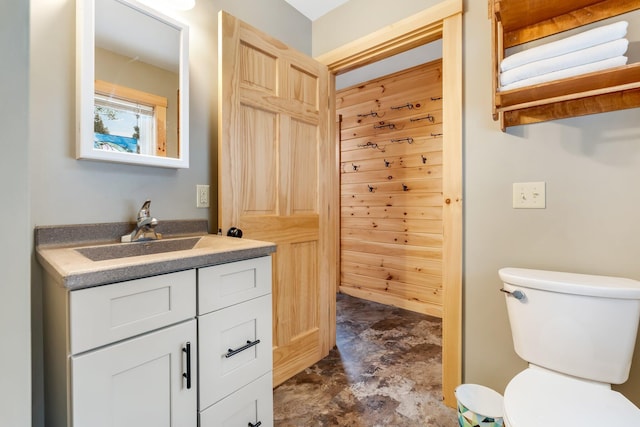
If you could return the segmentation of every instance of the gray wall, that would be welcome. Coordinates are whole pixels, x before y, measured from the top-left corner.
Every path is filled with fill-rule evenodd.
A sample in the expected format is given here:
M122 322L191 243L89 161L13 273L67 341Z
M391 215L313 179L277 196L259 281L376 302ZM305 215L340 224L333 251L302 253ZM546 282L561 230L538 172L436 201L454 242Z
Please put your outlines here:
M511 128L505 134L491 118L491 87L490 22L487 16L487 2L464 0L463 54L464 198L464 337L463 381L484 384L502 392L509 379L526 365L514 352L503 298L499 292L498 268L514 266L622 276L640 280L640 220L640 192L637 188L640 178L640 108ZM353 0L313 23L313 53L319 55L437 3L421 1L388 2L381 0ZM547 185L547 208L543 210L515 210L511 208L512 182L545 181ZM617 388L636 404L640 406L640 350L637 344L630 380ZM635 13L625 18L633 21L628 36L632 42L630 49L637 49L640 37L637 31L640 15Z
M223 9L305 53L311 55L311 22L282 0L197 0L195 8L189 11L172 13L173 17L190 25L190 168L178 170L75 160L75 1L31 0L31 25L30 68L23 59L9 70L19 77L30 75L30 144L24 144L26 136L19 134L10 139L20 143L10 146L16 153L7 169L1 167L4 182L14 184L5 200L20 199L17 209L1 224L11 224L13 234L20 233L20 238L9 239L26 244L24 260L31 248L33 226L82 223L131 221L145 198L152 199L152 214L160 220L206 218L212 221L211 230L216 228L216 197L217 45L217 12ZM43 404L42 400L41 271L34 259L22 266L32 269L33 353L34 381L33 426L42 425ZM17 334L23 341L29 337L28 308L28 278L22 277L15 285L9 300L18 299L17 303L8 302L11 314L17 311L21 318L27 317L12 336ZM212 209L199 209L195 207L196 184L211 184ZM21 377L21 388L29 386L29 378L23 378L21 366L30 363L23 353L30 351L20 347L20 363L7 363L2 366L18 366L10 372ZM25 18L20 21L5 14L1 15L3 32L5 19L16 32L27 27ZM2 100L15 99L19 114L26 117L26 100L16 95ZM20 13L24 0L9 0ZM13 32L10 37L2 37L2 43L16 44ZM31 183L30 199L26 199L28 179ZM27 132L18 120L16 131ZM26 93L26 82L15 89ZM21 406L8 404L14 412ZM10 157L5 153L1 157L3 163ZM27 425L23 421L5 425ZM26 168L28 147L30 169ZM28 400L20 399L21 405L28 405ZM9 342L2 329L3 342ZM2 83L12 79L3 75ZM3 397L5 381L3 377L2 385ZM11 324L3 321L0 327ZM0 410L0 421L5 412ZM15 389L6 392L17 394Z
M31 412L30 303L29 297L30 255L32 236L30 225L29 197L28 118L29 94L28 81L29 3L22 0L3 0L0 4L0 54L2 61L0 68L0 145L2 149L0 160L0 251L0 335L1 342L0 365L4 368L0 382L0 426L30 426Z
M222 8L303 52L318 55L439 2L435 0L405 0L393 3L382 0L353 0L312 24L281 0L198 0L195 10L174 14L191 26L190 170L174 170L74 160L75 2L42 0L7 0L0 7L0 50L4 59L1 69L3 152L1 168L3 207L0 211L3 241L1 252L3 280L0 286L0 336L5 343L11 342L15 352L1 352L3 366L10 366L0 385L0 422L4 425L30 425L30 310L33 317L33 425L42 426L41 329L40 269L32 258L32 227L38 225L123 221L132 219L144 197L152 198L152 213L160 219L215 218L216 204L209 210L195 209L195 185L210 183L215 201L217 93L217 12ZM640 196L635 187L640 177L640 111L636 109L515 128L504 135L490 117L490 41L486 2L465 1L464 25L464 134L465 154L464 381L485 384L501 391L509 378L525 365L513 352L503 299L498 296L497 268L508 265L619 275L639 279L638 254ZM511 207L511 182L546 180L548 209L541 211L514 211ZM640 353L637 349L630 381L619 389L640 405L640 400L640 371Z

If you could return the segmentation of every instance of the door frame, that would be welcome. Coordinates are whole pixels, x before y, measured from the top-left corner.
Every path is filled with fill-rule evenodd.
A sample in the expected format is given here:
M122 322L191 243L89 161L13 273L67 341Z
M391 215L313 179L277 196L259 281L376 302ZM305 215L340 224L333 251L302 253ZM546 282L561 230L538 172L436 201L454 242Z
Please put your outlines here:
M436 5L315 58L328 67L330 74L329 84L330 116L335 118L335 76L442 38L443 87L443 277L442 387L444 402L449 407L456 407L454 390L462 381L462 261L463 220L462 189L462 20L463 7L462 0L445 0ZM339 153L337 153L333 182L339 183ZM333 185L335 207L339 205L339 184ZM330 119L328 135L337 135L335 120ZM335 231L339 237L339 229ZM340 151L337 143L336 150Z

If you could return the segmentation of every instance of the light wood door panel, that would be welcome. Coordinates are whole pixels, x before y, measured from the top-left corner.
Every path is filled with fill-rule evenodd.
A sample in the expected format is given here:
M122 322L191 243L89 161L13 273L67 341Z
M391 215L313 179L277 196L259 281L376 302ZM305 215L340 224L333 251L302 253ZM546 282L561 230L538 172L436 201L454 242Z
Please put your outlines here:
M219 16L219 136L219 226L224 231L233 226L242 229L246 238L270 241L278 245L273 258L273 339L274 387L324 357L335 343L335 286L337 272L326 265L335 265L337 257L336 243L337 207L331 197L335 181L336 160L332 142L328 137L328 72L326 67L222 11Z

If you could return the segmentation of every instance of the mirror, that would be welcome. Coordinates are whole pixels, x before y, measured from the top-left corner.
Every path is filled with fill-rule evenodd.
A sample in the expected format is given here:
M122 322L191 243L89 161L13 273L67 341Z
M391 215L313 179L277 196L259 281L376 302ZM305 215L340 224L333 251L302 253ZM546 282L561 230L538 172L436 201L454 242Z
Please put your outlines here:
M188 48L188 27L159 12L133 0L77 0L77 109L78 131L76 146L76 158L176 168L189 168L188 127L189 123Z

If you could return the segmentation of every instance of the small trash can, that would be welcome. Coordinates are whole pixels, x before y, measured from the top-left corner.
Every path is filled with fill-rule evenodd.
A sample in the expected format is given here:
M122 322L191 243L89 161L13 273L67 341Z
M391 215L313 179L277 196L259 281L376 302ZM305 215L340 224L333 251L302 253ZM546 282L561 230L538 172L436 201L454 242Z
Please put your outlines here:
M459 427L503 427L503 396L499 393L491 389L481 385L473 384L462 384L455 389L455 394L457 401Z

